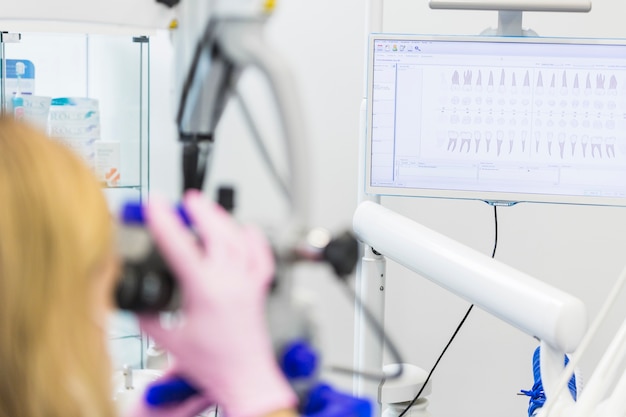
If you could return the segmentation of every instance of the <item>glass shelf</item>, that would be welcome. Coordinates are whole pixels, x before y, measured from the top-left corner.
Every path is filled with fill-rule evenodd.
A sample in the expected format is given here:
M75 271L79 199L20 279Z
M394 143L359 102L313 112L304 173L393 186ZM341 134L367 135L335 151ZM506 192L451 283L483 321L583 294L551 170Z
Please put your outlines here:
M112 211L116 213L121 205L128 200L143 201L149 191L149 170L150 58L149 37L143 36L79 34L73 33L14 33L0 32L0 110L37 125L51 136L75 150L93 169L103 183L103 190ZM109 337L111 354L116 368L128 365L134 368L144 367L144 339L132 314L118 312L112 317Z
M141 190L143 185L139 184L114 185L110 186L105 184L101 184L104 189L126 189Z

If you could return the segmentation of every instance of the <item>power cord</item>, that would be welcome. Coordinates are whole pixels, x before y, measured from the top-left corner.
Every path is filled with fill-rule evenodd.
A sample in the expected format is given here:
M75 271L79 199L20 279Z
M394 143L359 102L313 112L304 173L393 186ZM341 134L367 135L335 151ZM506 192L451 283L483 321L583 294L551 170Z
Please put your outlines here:
M492 253L491 258L495 258L496 251L498 242L498 228L497 205L493 205L494 211L494 244Z
M417 401L430 380L435 370L449 347L455 338L471 312L475 304L472 304L468 309L441 353L428 374L426 379L421 388L411 402L407 406L397 417L403 417ZM498 240L498 228L497 209L497 205L493 205L494 213L495 234L493 250L491 258L494 258L496 252Z

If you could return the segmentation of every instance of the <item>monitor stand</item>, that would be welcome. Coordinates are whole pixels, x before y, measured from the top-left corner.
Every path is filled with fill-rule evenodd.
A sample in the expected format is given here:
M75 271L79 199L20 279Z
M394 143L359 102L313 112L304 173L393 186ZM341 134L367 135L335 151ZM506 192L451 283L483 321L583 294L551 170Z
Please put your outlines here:
M498 11L498 26L495 28L489 28L483 31L480 35L497 36L539 36L534 30L522 28L522 15L524 11L557 12L581 12L585 13L591 11L591 0L430 0L429 5L431 9L474 10L487 10Z

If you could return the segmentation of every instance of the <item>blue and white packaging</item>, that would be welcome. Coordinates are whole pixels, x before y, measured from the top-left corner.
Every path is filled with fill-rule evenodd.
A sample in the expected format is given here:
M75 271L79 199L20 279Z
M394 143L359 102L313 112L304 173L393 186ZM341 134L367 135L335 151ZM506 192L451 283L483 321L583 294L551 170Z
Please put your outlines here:
M52 97L28 95L22 95L21 98L23 109L23 119L28 122L40 128L46 132L48 132L48 123Z
M5 86L7 98L10 99L15 94L20 94L25 95L34 94L35 90L35 66L30 60L20 59L6 59L6 73Z
M85 98L53 98L50 107L48 125L48 134L52 137L57 138L80 155L91 168L95 170L95 145L96 141L100 140L100 124L99 105L97 99Z

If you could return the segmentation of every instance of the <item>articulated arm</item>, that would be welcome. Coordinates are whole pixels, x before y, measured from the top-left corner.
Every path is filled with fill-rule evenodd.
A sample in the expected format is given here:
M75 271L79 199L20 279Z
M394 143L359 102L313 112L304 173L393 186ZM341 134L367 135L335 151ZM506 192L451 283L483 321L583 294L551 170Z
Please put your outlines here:
M626 356L626 319L622 324L575 403L565 388L576 366L626 284L626 267L615 284L601 310L587 331L586 308L580 300L562 291L493 259L379 205L371 202L363 202L358 207L353 218L353 227L359 239L380 253L445 288L530 335L538 337L541 341L541 375L547 401L537 415L541 417L623 417L626 410L626 373L621 374ZM569 364L563 369L563 354L571 353Z
M573 404L571 398L566 395L560 395L554 388L563 370L563 355L576 349L585 333L587 322L585 305L577 298L421 225L373 202L363 202L358 206L353 219L353 229L360 240L380 253L465 299L486 311L528 334L542 340L541 372L547 397L558 398L561 405L567 407Z
M427 278L530 335L535 336L564 353L575 350L586 329L586 308L580 300L564 292L425 227L390 210L371 202L360 203L354 215L353 226L358 238L372 247L378 252Z

